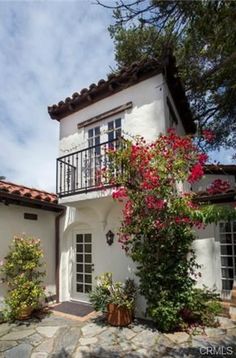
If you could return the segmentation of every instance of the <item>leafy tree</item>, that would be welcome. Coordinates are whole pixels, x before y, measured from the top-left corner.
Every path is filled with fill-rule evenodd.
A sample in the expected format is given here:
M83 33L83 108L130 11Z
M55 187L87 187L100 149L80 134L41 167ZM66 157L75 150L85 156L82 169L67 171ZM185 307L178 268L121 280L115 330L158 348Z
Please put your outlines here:
M98 3L112 10L115 23L108 28L115 45L115 57L118 69L140 59L152 57L157 57L162 60L170 48L175 54L180 75L184 82L188 97L191 104L195 119L199 120L200 128L211 128L215 133L215 140L210 144L211 149L218 148L222 145L226 147L235 146L236 142L236 25L235 17L236 11L236 2L228 0L196 1L172 0L168 1L154 0L134 0L126 1L120 0L114 5L110 6L102 3L98 0Z

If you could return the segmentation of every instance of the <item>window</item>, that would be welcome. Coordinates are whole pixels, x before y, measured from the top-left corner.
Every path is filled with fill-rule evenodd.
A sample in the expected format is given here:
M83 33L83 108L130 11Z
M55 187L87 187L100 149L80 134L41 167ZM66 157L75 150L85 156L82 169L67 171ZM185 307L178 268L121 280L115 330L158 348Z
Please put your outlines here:
M101 133L100 129L100 125L95 127L88 130L88 148L90 148L88 152L88 156L85 157L86 179L88 186L93 186L98 184L98 174L96 174L100 171L101 167L101 154L100 137Z
M121 136L121 118L119 118L112 121L109 121L107 127L108 143L109 141L108 147L111 148L118 148L119 146L119 141L116 141L114 146L114 140L119 139Z
M168 97L167 98L167 104L169 115L168 120L169 126L170 128L175 127L178 123L178 121L173 108L170 101Z
M221 259L221 267L222 285L222 289L226 291L230 291L233 286L234 277L236 276L236 221L229 222L221 222L219 225L220 237Z
M108 140L109 142L121 137L121 118L119 118L108 122L108 132L107 130L108 136Z
M89 147L98 146L96 147L95 148L95 152L96 154L100 154L100 127L98 126L88 130L88 147Z

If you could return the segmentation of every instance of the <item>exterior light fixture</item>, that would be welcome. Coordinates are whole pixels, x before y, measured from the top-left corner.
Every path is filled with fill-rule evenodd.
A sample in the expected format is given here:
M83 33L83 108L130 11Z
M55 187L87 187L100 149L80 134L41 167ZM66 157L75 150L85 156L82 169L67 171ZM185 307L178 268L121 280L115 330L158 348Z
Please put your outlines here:
M111 246L113 244L114 240L114 236L115 236L113 232L110 230L109 230L106 235L106 241L109 246Z

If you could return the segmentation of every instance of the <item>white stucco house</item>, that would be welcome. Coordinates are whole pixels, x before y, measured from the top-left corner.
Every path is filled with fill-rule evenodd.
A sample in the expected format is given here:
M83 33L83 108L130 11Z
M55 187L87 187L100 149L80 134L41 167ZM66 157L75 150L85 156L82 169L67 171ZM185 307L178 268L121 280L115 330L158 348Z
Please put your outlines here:
M3 180L0 180L0 261L9 253L9 247L15 235L22 235L22 234L40 239L42 248L44 253L44 261L46 265L46 275L45 280L46 294L50 300L55 300L57 292L56 285L57 270L59 258L57 254L58 250L59 236L59 219L63 214L65 208L58 204L57 196L54 194L20 185ZM6 290L6 285L0 283L0 309L2 304Z
M173 57L169 56L163 63L154 60L136 63L116 74L109 75L106 80L101 80L96 84L91 84L89 88L83 89L55 105L48 107L50 117L58 121L60 125L59 157L57 161L57 193L59 197L59 203L67 207L66 216L61 220L60 233L59 301L77 300L88 302L88 296L96 276L106 271L112 272L115 280L124 280L128 277L135 278L135 265L122 249L117 241L117 232L119 228L121 216L121 205L113 201L111 196L112 188L105 192L100 190L95 171L107 162L106 154L104 149L110 146L114 146L119 135L129 136L142 135L149 141L155 140L159 133L165 133L169 127L175 127L179 134L194 133L195 127L183 87L179 78ZM230 292L236 267L236 250L231 239L230 243L232 250L231 260L222 260L224 250L220 243L225 233L222 226L211 225L204 232L200 232L195 244L198 260L202 265L202 277L199 283L222 290ZM210 177L218 176L214 168L208 167L209 178L203 180L194 190L204 192L209 183ZM221 175L227 175L233 187L235 186L235 166ZM223 269L229 270L228 266L232 260L234 266L232 275L228 278L222 274ZM141 297L138 304L139 315L143 314L145 309ZM111 244L107 238L113 232L115 241ZM232 239L234 227L232 223L230 234ZM231 192L230 200L235 197ZM223 201L227 202L227 197L223 197Z

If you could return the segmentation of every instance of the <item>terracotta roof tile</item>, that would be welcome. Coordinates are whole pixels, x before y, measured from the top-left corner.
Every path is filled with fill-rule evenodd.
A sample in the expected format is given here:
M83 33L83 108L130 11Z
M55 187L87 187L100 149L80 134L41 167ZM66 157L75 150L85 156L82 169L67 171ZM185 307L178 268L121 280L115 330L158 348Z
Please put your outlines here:
M39 200L44 202L48 202L56 204L58 202L57 197L57 195L53 193L48 193L48 192L32 188L27 187L13 183L1 180L0 183L0 192L6 192L10 194L18 195L18 196L31 198L33 200Z

